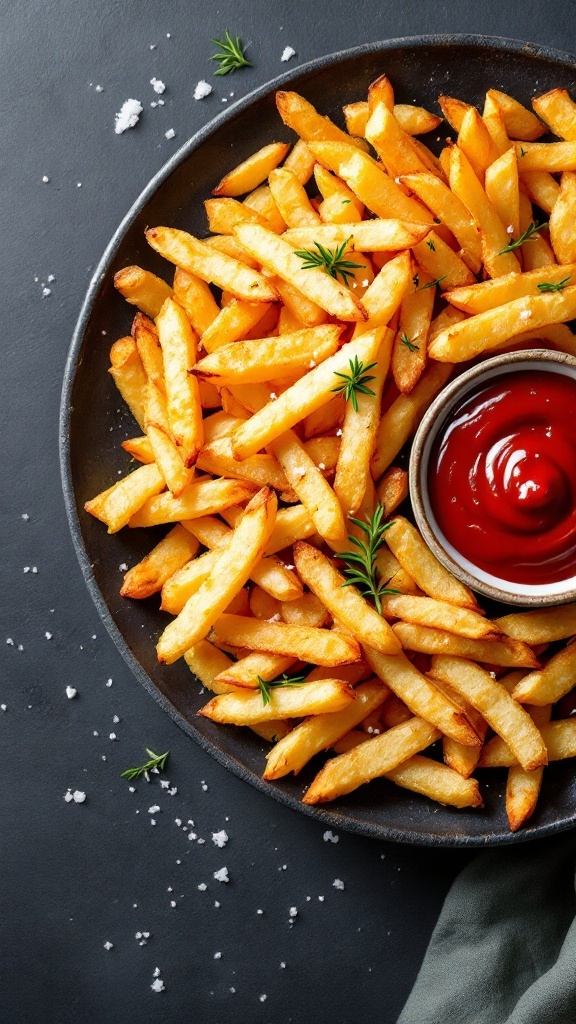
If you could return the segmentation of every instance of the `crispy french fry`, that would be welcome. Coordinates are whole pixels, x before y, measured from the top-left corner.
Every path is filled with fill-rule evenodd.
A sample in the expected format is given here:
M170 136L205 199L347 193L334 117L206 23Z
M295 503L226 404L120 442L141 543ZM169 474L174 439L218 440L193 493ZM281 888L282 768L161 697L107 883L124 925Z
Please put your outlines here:
M514 699L527 704L541 706L556 702L573 688L576 676L576 644L571 643L552 657L544 667L528 674L518 683L513 692Z
M196 331L201 337L218 315L219 309L208 284L195 275L176 267L173 285L175 298L186 312L195 331Z
M576 603L557 607L543 608L525 612L513 613L501 617L494 620L496 626L500 628L502 632L515 639L520 640L533 646L542 643L550 643L569 638L576 634Z
M480 747L480 740L471 724L458 706L443 693L410 662L403 653L390 656L381 654L370 647L364 647L364 653L367 661L374 672L406 705L413 713L436 726L443 734L451 737L467 746Z
M162 634L157 646L158 660L163 663L172 663L199 640L204 639L218 617L234 596L246 583L254 566L261 556L275 520L277 503L275 494L267 488L262 488L249 503L228 544L218 552L218 557L210 575L186 604L175 620L168 625Z
M290 742L287 737L278 743L268 754L264 778L271 780L278 779L292 772L296 775L314 755L330 747L357 725L369 714L382 705L389 693L389 689L379 681L374 680L360 685L355 691L355 698L347 707L338 712L313 716L293 729L294 737Z
M229 437L223 437L203 447L198 456L196 464L197 468L213 474L246 481L260 487L268 484L283 492L287 492L289 488L287 480L276 460L271 455L259 454L242 461L235 460L233 456Z
M426 134L438 127L442 119L421 107L396 103L393 108L394 115L403 130L411 135ZM348 133L353 136L364 136L366 125L370 114L368 102L361 101L344 106L343 111Z
M329 612L315 595L307 592L295 600L282 603L280 607L281 619L288 624L309 626L317 628L322 628L331 624L332 619Z
M538 285L545 283L556 284L569 278L567 284L576 283L576 262L571 265L541 268L518 274L512 274L481 282L469 287L454 289L446 294L447 300L454 306L471 314L482 313L520 298L543 294Z
M510 147L511 143L507 133L502 113L494 97L488 93L485 98L482 118L488 130L499 155L503 155Z
M245 222L256 224L269 227L269 223L264 216L234 198L207 199L204 204L208 220L208 226L210 231L215 234L231 235L236 225Z
M520 641L504 638L499 640L471 639L451 633L445 630L400 621L393 628L403 647L426 654L439 655L443 654L504 667L525 667L530 668L538 664L537 660L531 649Z
M325 437L314 437L304 443L303 447L321 471L329 474L335 471L337 463L340 447L340 437L327 436Z
M271 172L283 161L290 148L286 143L277 142L266 145L225 175L218 185L211 193L216 196L222 196L233 197L246 194L254 190L266 180Z
M469 109L471 109L471 105L457 98L445 95L438 96L438 103L442 111L444 117L456 132L460 131L464 116Z
M374 675L365 661L359 661L352 664L339 666L338 671L338 677L353 686L370 678ZM307 677L307 681L311 682L315 680L330 678L333 673L329 667L315 666L311 671Z
M155 464L141 466L94 498L86 502L84 506L85 510L108 525L108 533L116 533L150 500L164 490L166 485L161 471Z
M204 240L204 244L213 249L217 250L249 268L254 270L258 270L258 263L232 235L215 235ZM231 299L232 301L232 296L229 292Z
M232 436L235 457L244 458L259 451L301 420L318 409L328 401L340 381L336 374L350 372L350 360L357 358L365 365L373 361L381 340L381 331L376 329L342 346L340 350L320 364L253 416L249 421L238 428Z
M433 220L425 205L406 195L397 182L384 171L382 167L366 154L361 152L346 151L339 154L341 158L331 162L337 169L337 173L346 183L358 200L379 218L397 218L401 220L429 224ZM326 158L331 154L326 144L319 144L313 148L319 159Z
M488 93L497 103L502 113L507 134L510 138L528 141L533 141L546 133L546 129L534 114L512 97L505 93L491 88Z
M352 252L394 251L410 248L426 238L430 225L422 224L415 224L395 219L373 219L356 223L324 224L316 228L291 228L286 231L284 237L289 244L300 250L311 248L317 243L327 247L336 247L348 243L348 249ZM240 231L247 231L244 226Z
M153 457L165 480L167 486L174 497L178 497L193 479L194 469L185 466L179 449L174 441L168 421L168 414L165 399L153 382L149 381L147 387L147 398L145 426Z
M432 168L422 161L420 152L414 144L412 137L403 131L393 113L388 109L384 103L379 102L371 113L365 129L365 137L372 144L388 173L393 177L405 174L426 172Z
M475 281L474 275L465 262L440 236L437 231L431 231L425 240L413 246L413 253L418 262L428 273L431 279L435 281L443 291L449 288L456 287L468 283L472 285Z
M146 238L153 248L172 263L205 281L228 291L236 297L251 302L268 302L277 300L277 294L267 279L260 274L226 255L213 249L184 231L166 227L157 227L146 230ZM249 225L242 225L235 231L256 227Z
M216 351L200 360L192 369L192 373L199 378L208 379L217 384L233 384L266 382L273 378L300 372L302 368L319 363L337 350L338 342L342 329L334 324L312 328L307 328L272 339L257 339L220 346Z
M310 805L327 802L352 791L364 783L387 774L399 765L440 738L440 733L434 726L420 718L415 717L403 723L341 755L328 761L318 774L303 797L303 802Z
M254 652L241 658L235 663L231 662L221 670L216 678L217 682L233 687L259 689L258 677L267 682L274 680L295 665L296 659L289 657L261 652Z
M476 612L466 608L461 608L448 602L431 598L406 595L389 595L382 599L383 613L388 617L398 618L404 622L438 629L471 639L486 640L502 639L502 631L492 622Z
M353 586L346 586L345 578L335 569L330 559L312 546L304 542L297 542L294 546L294 559L300 577L337 620L349 629L353 636L363 644L369 644L376 650L384 654L397 654L400 650L400 645L395 639L391 629L382 617L374 610Z
M346 405L343 395L340 394L331 399L303 420L303 432L305 438L314 438L318 435L323 434L337 429L343 421Z
M122 448L130 454L134 458L141 463L145 464L149 464L155 461L151 446L147 436L143 435L144 436L128 439L122 442Z
M427 407L446 382L452 370L451 366L447 363L443 365L437 363L428 366L418 383L409 395L400 395L380 419L377 435L375 451L371 463L371 471L374 479L378 479L391 464L407 441L415 431Z
M554 266L558 262L548 238L548 229L543 230L531 235L522 245L519 250L524 272L550 266ZM521 234L533 225L534 217L531 200L521 191L519 197L520 222L519 226Z
M572 172L562 173L560 194L551 213L549 222L550 238L555 255L560 264L571 264L576 262L576 242L574 236L574 221L576 214L576 173Z
M167 580L196 555L199 546L197 540L181 526L177 525L138 563L125 574L123 585L120 591L121 596L136 599L144 599L159 591Z
M546 747L538 729L528 714L511 697L503 686L493 679L487 671L470 661L464 659L445 656L435 656L432 661L432 671L433 675L447 682L470 702L481 714L494 731L507 742L525 771L531 771L547 763Z
M158 481L158 489L154 492L158 497L151 496L131 514L130 527L148 527L216 513L227 507L250 498L254 495L254 487L241 481L224 479L218 480L203 478L191 483L179 497L175 499L169 492L163 495L159 493L161 489ZM161 475L155 466L157 477ZM140 467L148 469L153 467Z
M321 665L332 666L358 661L360 657L360 650L355 640L344 636L336 631L276 623L271 623L243 617L225 614L220 616L213 629L214 639L250 650L266 651L272 654L280 654Z
M415 755L388 773L385 777L397 785L426 796L440 803L460 808L482 806L482 798L476 780L463 778L447 766L420 755Z
M485 177L485 188L487 196L496 211L501 222L515 239L520 236L520 199L517 156L514 148L510 147L504 154L498 157L486 168Z
M271 308L270 303L250 303L243 300L236 299L229 305L221 309L217 316L202 337L202 344L207 353L212 353L219 348L245 338L250 331L260 323Z
M114 275L114 286L130 304L134 305L149 317L156 318L165 300L172 296L172 288L164 281L152 273L137 266L130 266L122 269Z
M376 491L378 500L385 510L386 517L390 516L401 503L405 500L408 495L408 473L399 467L391 467L383 476L379 482Z
M256 618L264 620L271 620L278 621L280 618L280 603L262 588L255 586L251 591L249 601L249 612L245 614L251 614Z
M383 546L377 554L375 563L379 578L385 582L386 587L396 591L400 594L408 594L416 596L422 596L422 593L415 582L409 574L400 564L389 549Z
M413 390L424 370L426 363L426 346L433 310L436 288L429 274L421 270L417 276L418 286L412 285L402 300L399 312L399 322L392 355L392 371L396 385L401 393L408 394ZM431 237L429 241L434 245Z
M273 198L272 194L268 185L261 185L243 200L243 204L264 216L268 223L268 227L276 233L280 234L285 230L286 226L284 221Z
M268 704L264 704L260 692L245 690L221 695L214 698L197 713L201 716L207 717L216 722L244 725L249 725L285 717L299 717L340 711L354 700L354 690L345 683L335 678L309 684L274 688Z
M409 252L403 252L393 257L389 262L385 264L368 287L362 298L362 303L368 315L368 319L364 322L356 323L354 330L354 337L373 329L377 327L386 326L399 308L404 297L412 285L412 266Z
M576 170L576 140L553 143L521 142L514 143L519 161L519 170L521 177L527 172L534 171L546 171L553 174Z
M328 117L319 114L311 103L295 92L277 91L275 97L278 111L284 123L294 130L305 142L309 143L315 141L329 141L344 142L353 146L358 146L357 141L337 127Z
M304 188L294 173L285 167L281 167L271 172L268 179L271 192L283 219L289 228L293 228L319 225L322 221L311 204Z
M543 767L539 768L532 772L527 772L519 765L514 765L509 768L508 773L506 792L506 810L511 830L516 831L531 817L536 807L543 779ZM532 709L531 716L540 730L550 721L551 707L549 706L544 708ZM497 737L498 742L502 743L501 738Z
M300 183L303 185L307 184L313 173L315 162L315 158L311 151L304 140L300 138L296 143L284 161L283 167L293 172Z
M328 541L341 542L346 539L346 529L342 509L336 495L293 431L287 431L271 443L272 451L285 473L289 483L306 509L317 531Z
M196 361L197 341L186 315L181 307L171 299L167 299L157 318L158 335L163 357L167 415L175 442L181 449L184 466L192 466L203 443L203 423L198 384L189 371Z
M559 292L541 294L513 300L495 308L473 316L442 331L429 346L429 357L440 361L457 362L466 361L485 351L493 349L521 333L529 319L531 332L551 324L573 319L576 315L576 285ZM529 312L529 317L521 316Z
M397 517L387 530L385 536L388 546L400 563L428 596L452 604L477 611L478 607L474 596L468 588L457 580L443 567L429 550L416 528L402 517Z
M576 720L574 717L541 724L540 728L542 739L546 747L549 761L556 761L576 756ZM504 767L511 767L517 764L519 759L512 747L498 734L490 740L484 747L480 761L478 766L487 768Z
M132 324L132 335L135 341L143 367L149 382L153 383L164 396L165 391L164 368L162 354L157 330L153 322L142 313L137 313Z
M128 406L134 418L142 430L144 430L145 416L145 395L147 378L134 339L130 337L124 337L116 341L112 346L110 352L111 365L109 371L122 397Z
M475 107L469 107L463 115L458 135L458 146L465 153L479 180L483 182L487 169L498 157L498 152L487 128Z
M566 89L557 88L532 99L532 105L538 117L546 123L553 134L562 139L572 141L576 139L576 106Z

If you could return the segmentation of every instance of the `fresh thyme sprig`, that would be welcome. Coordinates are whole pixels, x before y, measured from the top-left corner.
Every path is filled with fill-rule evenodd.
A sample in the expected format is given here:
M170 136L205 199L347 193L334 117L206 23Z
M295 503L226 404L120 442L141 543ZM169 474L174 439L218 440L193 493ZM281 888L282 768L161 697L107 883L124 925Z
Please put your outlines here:
M209 58L220 63L220 67L213 74L220 76L225 75L245 66L252 66L251 62L245 57L245 48L238 37L232 38L227 29L223 40L210 39L221 50Z
M405 332L402 332L400 339L401 343L407 347L411 352L419 351L419 346L415 344L410 340Z
M329 249L317 242L313 243L317 251L312 250L295 250L295 254L303 260L302 269L323 268L331 276L336 279L340 276L346 286L349 277L353 277L353 270L358 269L363 269L363 265L357 264L351 261L343 259L343 255L350 240L349 238L335 249Z
M343 571L345 581L342 586L355 585L363 596L372 598L380 615L382 611L381 598L386 594L395 594L399 592L387 587L387 581L383 583L379 580L376 567L376 556L383 542L384 533L393 524L383 522L385 511L382 505L378 504L372 516L367 516L366 521L350 517L350 521L363 531L367 540L360 540L353 536L347 537L356 550L353 549L339 553L337 557L345 564Z
M364 365L356 355L353 359L349 360L350 373L334 371L335 375L341 378L342 382L332 389L332 392L338 393L342 392L346 401L350 400L354 411L358 412L357 392L367 395L375 397L375 393L366 385L371 381L375 379L375 375L368 375L367 371L375 367L378 363L374 362Z
M421 290L424 290L432 288L437 285L441 285L442 281L446 279L447 275L444 275L439 278L422 285Z
M497 254L502 255L513 251L538 234L543 228L547 227L548 222L543 222L539 224L536 222L532 222L526 229L518 239L512 239L509 244Z
M545 293L562 291L567 285L571 278L571 274L566 277L557 283L549 282L543 282L538 284L537 286L540 292Z
M261 693L263 705L266 706L270 701L270 692L271 688L297 685L301 685L306 680L306 673L290 677L284 674L274 681L267 681L257 674L258 687Z
M170 752L168 752L158 755L149 749L145 748L150 760L139 766L130 768L122 773L121 777L130 780L135 779L143 775L149 782L149 772L155 769L159 772L163 771Z
M427 247L431 250L430 251L436 252L435 251L435 244L433 239L431 239L426 242Z

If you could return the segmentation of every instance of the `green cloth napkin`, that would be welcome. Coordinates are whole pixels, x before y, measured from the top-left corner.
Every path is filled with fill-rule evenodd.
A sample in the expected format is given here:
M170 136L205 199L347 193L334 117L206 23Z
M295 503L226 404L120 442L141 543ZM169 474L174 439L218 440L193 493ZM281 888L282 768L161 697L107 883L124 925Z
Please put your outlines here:
M576 835L572 832L563 837L506 849L486 851L475 857L456 879L446 899L415 984L397 1024L576 1024L576 909L575 890Z

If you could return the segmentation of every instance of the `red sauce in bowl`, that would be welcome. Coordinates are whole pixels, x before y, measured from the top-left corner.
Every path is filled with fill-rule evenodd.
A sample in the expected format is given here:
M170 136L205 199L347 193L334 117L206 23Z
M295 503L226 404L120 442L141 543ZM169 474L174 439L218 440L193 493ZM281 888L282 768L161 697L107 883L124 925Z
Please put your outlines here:
M508 582L539 585L561 581L576 575L576 379L557 372L527 371L505 373L464 396L451 412L435 439L428 470L428 492L437 524L451 545L475 566Z

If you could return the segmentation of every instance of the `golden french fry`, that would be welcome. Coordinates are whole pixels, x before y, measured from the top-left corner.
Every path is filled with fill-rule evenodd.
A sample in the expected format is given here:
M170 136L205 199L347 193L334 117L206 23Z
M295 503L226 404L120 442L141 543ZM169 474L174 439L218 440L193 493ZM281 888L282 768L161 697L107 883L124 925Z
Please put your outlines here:
M216 318L219 312L219 308L207 283L195 275L176 267L173 285L175 298L185 311L194 330L202 336Z
M508 136L513 139L532 141L546 134L546 129L534 114L512 97L505 93L491 88L488 93L496 102L501 111Z
M172 296L172 288L164 281L152 273L137 266L130 266L122 269L114 275L114 286L130 304L134 305L149 317L156 318L165 300Z
M427 236L429 229L429 224L415 224L395 219L374 219L355 223L324 224L316 228L291 228L286 231L283 237L290 245L299 250L312 248L317 243L329 248L337 247L348 242L348 251L371 252L403 250L415 245ZM246 231L245 227L238 230Z
M264 216L234 198L219 198L205 200L204 205L208 219L208 226L210 231L215 234L231 235L237 223L247 222L269 227L269 223Z
M407 720L412 717L412 713L396 694L392 694L387 700L384 707L380 708L380 717L381 723L384 728L390 728Z
M424 205L413 198L406 195L396 181L385 172L383 167L362 151L342 150L335 152L330 150L327 144L322 143L313 147L318 158L326 160L346 183L358 200L379 218L391 218L418 223L430 224L432 217ZM337 159L329 159L334 155Z
M440 361L459 362L466 361L481 353L503 344L523 331L529 321L531 332L545 326L573 319L576 315L576 285L558 292L533 295L513 300L493 309L475 315L442 331L429 346L429 357Z
M412 284L403 298L399 312L399 322L392 355L392 370L395 382L400 392L407 394L413 390L425 368L427 339L433 310L436 288L429 274L421 270L416 277L418 285ZM430 237L430 244L435 244Z
M438 127L442 119L421 107L402 104L395 104L392 111L401 128L410 135L426 134ZM348 133L353 136L364 136L367 122L370 114L368 102L361 101L344 106L343 111Z
M265 551L265 555L271 555L290 546L297 540L306 539L314 534L316 530L307 510L303 505L298 504L288 508L280 509L277 515L275 525ZM231 509L222 514L228 520L228 513L235 511Z
M473 779L465 779L447 766L420 755L415 755L388 773L385 777L397 785L426 796L442 804L461 808L482 806L482 800L477 781Z
M354 690L345 683L334 678L319 682L274 688L268 703L264 704L262 696L259 692L246 690L233 692L212 698L197 714L217 722L241 725L249 725L285 717L299 717L340 711L354 700Z
M362 323L356 323L354 331L354 338L376 327L386 326L399 308L402 301L407 292L412 285L412 266L409 252L404 252L395 256L383 266L366 290L362 298L362 303L368 315L368 319Z
M520 199L517 156L514 148L510 147L504 154L496 158L487 168L485 174L485 188L488 199L492 204L501 222L515 239L520 236Z
M232 235L214 235L209 238L204 240L205 244L212 249L217 250L249 268L256 270L258 269L258 263Z
M285 167L281 167L271 172L269 176L269 186L273 197L284 221L289 228L316 226L320 224L321 220L311 204L304 187L293 172Z
M315 158L311 151L304 140L300 137L284 161L283 167L293 172L300 183L303 185L307 184L313 173L315 162Z
M550 266L555 266L558 262L548 238L548 230L545 228L530 236L520 247L519 252L524 272ZM520 191L519 196L520 226L520 234L524 233L534 224L532 204L528 196Z
M214 625L213 634L215 640L250 650L264 651L298 658L303 661L321 665L332 666L358 661L360 657L360 650L356 641L335 631L277 623L264 622L259 620L226 614L221 616Z
M251 614L256 618L264 620L272 620L277 621L281 618L280 611L280 602L258 586L254 586L251 591L249 601L249 612L245 614Z
M467 111L471 109L471 105L463 101L451 96L442 95L438 97L438 103L442 111L444 117L456 132L460 131L463 119Z
M119 480L111 487L84 504L85 510L106 524L110 533L118 532L144 506L165 488L165 481L160 469L154 464L141 466L125 477Z
M543 779L543 767L539 768L532 772L527 772L519 765L513 765L508 770L506 793L506 810L511 830L516 831L531 817L536 807ZM532 709L531 716L540 730L550 721L551 706L544 708ZM498 742L504 742L497 737Z
M458 146L465 153L479 180L483 182L487 168L497 159L499 154L488 130L480 115L475 107L469 107L463 115L458 135Z
M404 648L432 655L448 655L503 667L525 667L530 668L538 664L536 657L528 645L510 638L495 639L471 639L451 633L445 630L399 621L393 628Z
M193 375L219 384L259 383L296 372L317 364L336 351L342 328L335 325L326 325L314 328L307 328L272 339L267 338L236 342L218 347L213 353L200 360L192 369Z
M270 229L276 233L282 233L286 227L285 223L272 196L270 189L268 185L261 185L243 200L243 204L264 216Z
M203 442L202 410L197 382L189 371L196 361L197 341L186 315L181 307L171 299L167 299L156 320L164 367L164 377L166 392L166 406L170 427L176 443L181 449L182 457L185 466L193 465Z
M281 740L268 754L264 778L271 780L278 779L292 772L296 775L314 755L333 746L339 739L362 721L365 717L383 704L389 693L389 689L377 680L359 685L355 692L354 700L343 710L327 714L315 715L292 730L293 738Z
M256 453L327 402L341 381L336 374L350 372L350 361L356 358L365 365L373 361L381 340L381 329L375 329L343 345L339 351L314 368L277 398L254 415L250 420L238 427L232 436L234 455L240 459Z
M110 352L111 365L109 371L121 395L141 429L144 430L145 416L145 395L147 379L134 339L130 337L124 337L116 341L112 346Z
M541 736L547 750L549 761L562 760L576 756L576 719L572 717L567 719L561 719L540 725ZM519 759L516 753L503 738L498 735L490 740L484 747L480 761L479 766L488 768L503 767L511 767L517 764Z
M399 765L440 738L440 733L434 726L420 718L415 717L390 729L386 733L373 738L351 750L328 761L315 778L303 797L303 803L311 805L327 802L349 793L364 783L387 774Z
M254 495L254 487L244 482L226 479L218 480L203 478L191 483L177 499L169 493L159 495L160 487L155 492L159 497L149 497L132 515L129 523L130 527L148 527L216 513L229 506L246 500ZM160 477L159 470L154 467ZM153 467L140 467L149 469Z
M365 137L372 144L388 173L393 177L405 174L426 172L431 169L428 164L423 162L420 151L415 147L413 138L403 131L394 115L383 102L378 102L371 113L365 129Z
M250 302L268 302L277 300L277 294L267 279L258 272L247 267L223 253L217 251L184 231L166 227L157 227L146 230L146 238L153 248L172 263L205 281L228 291L235 296ZM241 225L237 231L252 225Z
M519 172L522 177L526 171L547 171L552 174L576 170L576 140L553 143L521 142L514 143L519 162Z
M145 426L153 457L165 480L168 488L174 497L178 497L190 483L194 475L194 468L187 468L184 464L182 455L173 438L168 421L168 414L165 397L161 393L153 382L149 381L147 387L147 398Z
M264 182L268 176L284 159L290 148L289 144L277 142L266 145L225 175L216 188L211 191L214 196L236 197L251 192Z
M482 118L488 130L499 155L503 155L510 147L511 143L507 133L502 113L498 104L493 96L488 93L485 98Z
M315 412L308 416L303 421L303 436L306 438L314 438L318 435L323 434L338 429L343 421L346 405L343 395L339 394L318 408Z
M513 692L514 699L527 704L541 706L556 702L573 688L576 677L576 644L571 643L552 657L544 667L528 674L518 683Z
M548 126L552 133L565 140L572 141L576 139L576 106L566 89L556 88L544 94L532 98L532 105L536 113Z
M321 628L330 625L332 620L330 613L313 593L305 593L295 600L282 603L280 607L281 619L288 624L309 626L317 628Z
M319 469L328 474L334 472L336 468L341 442L339 437L328 436L324 437L314 437L304 443L303 447L307 453L312 459Z
M389 595L382 598L383 613L387 616L400 619L404 622L438 629L471 639L489 640L502 639L502 631L492 622L476 612L466 608L461 608L452 603L427 597L421 597L410 595Z
M390 364L394 337L393 332L387 328L378 328L381 332L381 341L373 365L368 373L372 378L368 383L369 394L359 393L356 397L356 409L352 402L347 402L335 475L334 490L342 508L348 515L355 514L360 507L368 485L371 481L370 470L370 462L376 442L376 435L379 423L382 392Z
M208 579L216 564L219 552L212 550L204 553L188 562L181 568L173 573L162 586L161 597L161 610L177 616L181 612L187 602L199 589L202 584Z
M437 282L442 290L466 284L472 284L476 281L474 275L462 258L433 230L429 234L425 240L413 246L413 253L418 262L428 273L431 279Z
M564 172L561 181L560 194L551 213L549 222L550 238L555 255L560 264L571 264L576 262L576 242L574 236L574 219L576 215L576 174L572 172Z
M186 604L175 620L168 625L160 637L157 647L158 660L163 663L172 663L199 640L204 639L218 617L235 595L246 583L254 566L261 556L275 520L277 503L275 494L267 488L262 488L249 503L228 544L220 550L214 566L210 575Z
M470 590L443 567L428 548L416 528L402 517L396 517L386 531L385 538L389 548L401 564L424 592L430 597L476 611L478 607L474 596Z
M381 654L369 647L364 647L365 657L374 672L404 703L413 713L431 723L445 735L451 737L467 746L478 747L482 744L473 727L459 707L435 686L429 679L422 675L403 653L391 656Z
M344 142L353 146L358 146L357 141L337 127L328 117L319 114L311 103L295 92L277 91L275 97L278 112L284 123L291 128L307 143L315 141L329 141Z
M386 587L396 591L400 594L409 594L417 596L421 596L422 593L415 582L397 560L392 553L387 547L382 547L377 554L375 564L379 578L385 582Z
M380 419L377 435L375 451L371 463L372 479L378 479L394 460L408 439L412 436L429 404L447 381L453 368L447 363L443 365L437 363L428 366L413 390L409 395L400 395Z
M560 192L560 187L558 183L549 172L543 171L522 171L522 182L529 198L533 202L548 214L551 213Z
M369 644L376 650L384 654L398 654L400 647L387 623L367 602L354 587L346 585L345 579L334 567L331 561L317 549L304 542L297 542L294 546L294 554L295 564L300 577L303 581L337 620L349 629L353 636L363 644Z
M346 539L346 529L342 508L334 492L293 431L287 431L271 443L271 448L285 474L289 483L306 509L318 533L328 541L341 542Z
M202 336L202 344L207 353L212 353L219 348L245 338L250 331L260 323L272 307L267 303L252 303L236 299L231 303L220 310L217 316Z
M151 446L147 436L143 435L144 436L128 439L122 442L122 448L138 461L145 464L149 464L155 461Z
M464 696L481 714L493 730L506 741L525 770L531 771L547 763L546 747L538 729L528 714L511 697L505 688L490 676L486 670L468 660L446 656L435 656L432 661L432 674L449 683L456 691Z
M235 663L231 662L220 671L217 677L217 682L225 684L231 687L258 689L258 677L267 682L272 681L286 672L297 663L295 658L261 652L254 652L241 658Z
M390 516L401 503L405 500L408 495L408 475L406 471L398 467L393 466L385 473L379 482L376 491L378 500L384 509L386 517Z
M196 555L199 546L197 540L181 526L177 525L138 563L125 574L123 585L120 591L121 596L137 599L144 599L159 591L167 580Z
M513 613L501 617L494 620L495 625L503 632L512 638L520 640L533 646L542 643L550 643L569 638L576 634L576 602L558 607L543 608L525 612Z
M538 286L542 284L556 284L568 278L567 285L571 283L576 284L576 262L571 265L541 268L518 274L512 274L481 282L468 287L454 289L446 294L446 299L457 308L472 314L482 313L520 298L542 294L542 290Z
M162 353L157 330L153 322L142 313L137 313L132 324L132 335L135 341L142 364L148 380L154 384L162 394L165 394L164 367Z

